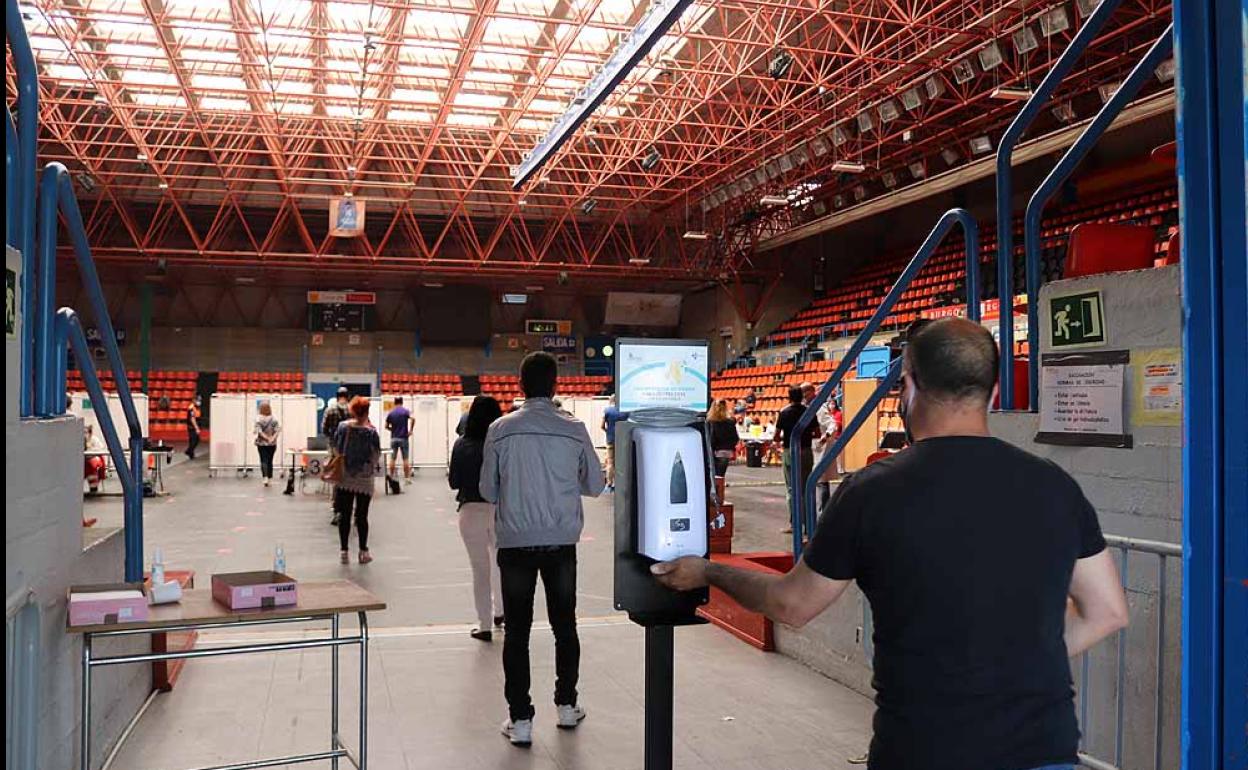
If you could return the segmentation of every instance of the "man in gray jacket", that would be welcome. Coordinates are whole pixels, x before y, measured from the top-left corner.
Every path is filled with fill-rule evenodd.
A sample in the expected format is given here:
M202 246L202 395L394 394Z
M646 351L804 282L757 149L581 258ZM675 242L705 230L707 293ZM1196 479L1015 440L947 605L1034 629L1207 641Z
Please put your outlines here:
M510 712L502 731L515 746L531 745L534 710L530 697L529 641L537 579L540 575L545 590L548 616L556 643L556 682L554 698L560 728L574 729L585 716L585 709L577 703L580 649L576 626L576 548L583 526L582 495L594 497L602 492L606 479L585 425L553 404L558 364L552 355L538 351L525 357L520 368L521 387L526 399L521 407L491 425L485 443L479 490L484 500L496 503L496 533L506 632L503 653L506 698Z

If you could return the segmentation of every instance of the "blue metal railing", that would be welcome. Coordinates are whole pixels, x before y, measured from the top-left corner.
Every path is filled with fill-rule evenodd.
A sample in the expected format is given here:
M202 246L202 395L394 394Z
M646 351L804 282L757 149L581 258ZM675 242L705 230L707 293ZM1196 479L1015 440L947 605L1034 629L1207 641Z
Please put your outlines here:
M6 135L6 141L15 139L16 196L10 193L6 204L12 224L12 244L21 251L23 260L21 305L25 313L32 305L33 295L35 215L37 122L38 112L38 72L17 0L6 0L6 35L17 70L17 121L13 137ZM31 337L28 330L22 341L20 403L20 414L25 417L32 414L32 395L33 369Z
M1012 153L1018 141L1053 93L1119 5L1120 0L1102 0L1076 33L1069 44L1004 133L999 145L996 168L997 190L996 194L998 295L1001 311L999 329L1000 351L999 390L1000 408L1007 411L1014 409L1013 328L1013 266ZM1037 410L1035 356L1030 356L1032 363L1030 409ZM1035 327L1033 304L1029 309L1029 340Z
M16 245L14 228L20 220L20 214L17 210L18 203L17 186L21 171L21 167L19 155L19 141L12 114L6 104L5 108L6 116L6 137L5 141L6 159L6 245Z
M1026 256L1026 286L1028 302L1028 344L1031 351L1039 351L1038 296L1041 278L1040 229L1044 208L1125 106L1138 92L1159 64L1171 53L1173 46L1173 25L1170 25L1149 50L1068 150L1030 198L1024 217L1024 244ZM1038 391L1039 357L1031 354L1029 362L1030 403L1033 411L1038 409Z
M812 400L793 430L788 450L791 458L800 458L802 434L815 418L818 410L837 389L859 354L882 325L894 306L953 227L960 223L964 233L966 252L966 268L967 316L977 322L980 314L978 226L966 209L955 208L948 211L942 216L892 287L855 341L843 356L837 367ZM801 479L800 462L794 462L786 483L789 487L794 557L800 557L804 533L813 534L816 519L815 492L819 478L840 451L862 425L870 411L900 376L900 368L895 361L884 379L860 412L852 418L831 450L825 452L807 479Z
M35 414L44 417L64 414L66 406L66 344L73 344L75 357L85 381L124 492L125 534L125 573L127 582L142 581L143 430L133 401L126 370L115 337L102 287L94 264L69 172L61 163L49 163L42 175L39 192L37 299L32 316L34 330ZM118 396L129 430L130 466L108 411L106 399L75 313L67 307L55 312L58 212L64 217L85 293L91 306L102 345L114 376ZM81 349L76 341L82 336Z

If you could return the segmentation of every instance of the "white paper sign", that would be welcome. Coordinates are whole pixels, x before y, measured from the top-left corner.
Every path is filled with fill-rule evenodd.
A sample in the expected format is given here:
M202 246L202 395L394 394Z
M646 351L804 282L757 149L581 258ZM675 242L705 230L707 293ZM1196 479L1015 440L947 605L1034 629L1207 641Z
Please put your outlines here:
M1041 370L1040 425L1036 441L1080 445L1129 446L1131 442L1126 433L1124 418L1124 374L1129 361L1125 352L1107 352L1098 354L1045 355Z

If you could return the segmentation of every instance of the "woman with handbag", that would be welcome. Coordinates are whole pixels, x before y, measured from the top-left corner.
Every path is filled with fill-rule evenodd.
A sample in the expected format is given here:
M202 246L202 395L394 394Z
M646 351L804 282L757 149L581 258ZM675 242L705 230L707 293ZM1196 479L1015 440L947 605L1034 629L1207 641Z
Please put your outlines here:
M366 564L373 560L367 546L368 530L368 511L374 491L374 482L379 466L381 452L379 434L368 418L369 400L358 396L351 400L348 408L351 418L338 424L333 439L334 454L327 464L325 478L334 484L334 508L338 521L341 564L349 563L349 539L353 513L357 530L359 563Z

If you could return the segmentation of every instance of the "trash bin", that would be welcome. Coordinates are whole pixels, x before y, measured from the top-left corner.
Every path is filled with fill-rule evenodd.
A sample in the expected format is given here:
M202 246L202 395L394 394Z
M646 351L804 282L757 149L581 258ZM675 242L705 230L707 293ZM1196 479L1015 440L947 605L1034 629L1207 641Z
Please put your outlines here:
M747 442L746 447L746 466L752 468L761 468L763 464L763 444L760 442Z

